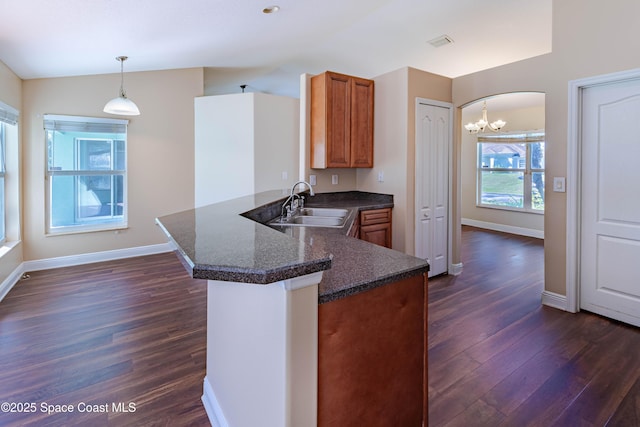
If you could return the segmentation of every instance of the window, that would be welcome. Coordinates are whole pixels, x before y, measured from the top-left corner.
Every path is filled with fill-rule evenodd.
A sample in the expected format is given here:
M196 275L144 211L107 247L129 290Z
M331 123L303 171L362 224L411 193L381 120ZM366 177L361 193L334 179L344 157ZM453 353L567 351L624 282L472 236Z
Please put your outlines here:
M478 137L477 188L477 206L526 211L544 213L544 190L545 186L544 163L544 132L530 132L532 133L504 134Z
M6 240L5 211L5 176L6 170L5 163L6 141L6 125L4 122L0 122L0 243L2 243Z
M11 136L17 144L17 133L18 111L0 101L0 243L4 243L7 239L7 210L6 191L7 170L6 153L7 141Z
M127 227L126 162L126 142L127 120L64 116L45 115L44 122L47 152L47 228L49 233L88 231L122 228Z

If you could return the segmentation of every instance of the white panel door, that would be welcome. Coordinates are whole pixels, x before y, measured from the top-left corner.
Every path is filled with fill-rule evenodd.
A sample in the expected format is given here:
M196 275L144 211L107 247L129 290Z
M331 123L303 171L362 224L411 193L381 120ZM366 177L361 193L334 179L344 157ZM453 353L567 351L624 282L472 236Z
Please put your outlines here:
M583 90L582 105L581 173L580 258L580 292L581 308L640 327L640 138L637 130L640 119L640 80L628 80L620 82L590 87Z
M451 129L450 117L451 108L429 104L425 102L418 102L416 113L416 234L415 253L417 257L427 259L430 264L429 277L448 272L448 255L449 175L449 153Z

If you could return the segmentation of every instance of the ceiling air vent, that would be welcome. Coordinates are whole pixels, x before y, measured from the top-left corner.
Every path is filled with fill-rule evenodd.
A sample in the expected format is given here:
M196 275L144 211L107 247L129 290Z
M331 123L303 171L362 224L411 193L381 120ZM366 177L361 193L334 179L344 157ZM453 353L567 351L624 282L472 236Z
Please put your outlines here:
M428 41L428 43L435 47L439 47L453 43L453 39L447 35L443 35Z

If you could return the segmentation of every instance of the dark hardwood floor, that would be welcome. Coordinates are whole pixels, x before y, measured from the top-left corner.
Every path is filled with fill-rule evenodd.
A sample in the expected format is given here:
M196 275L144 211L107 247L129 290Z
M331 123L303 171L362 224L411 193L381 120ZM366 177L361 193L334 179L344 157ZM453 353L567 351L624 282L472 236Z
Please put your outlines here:
M19 282L0 304L0 403L37 404L35 413L0 413L0 426L208 426L208 420L200 400L205 372L206 283L190 278L173 253L30 273L30 279ZM640 426L640 330L587 313L572 314L541 306L543 252L542 241L463 227L463 274L429 279L429 419L432 426ZM74 413L42 413L43 405L74 405ZM109 412L79 412L79 404L108 405ZM116 412L112 405L134 403L135 412Z
M429 279L429 425L437 426L640 426L640 329L584 312L573 314L542 306L540 300L543 284L543 245L541 240L515 236L463 226L462 241L463 273L458 277L448 276Z
M19 282L0 303L0 402L15 403L13 408L35 410L29 413L7 413L4 405L0 414L0 426L209 426L208 420L200 399L205 370L206 320L206 282L191 279L174 254L161 254L151 256L30 273L30 278ZM62 412L66 408L53 405L73 405L73 413ZM45 413L43 405L54 406L52 415ZM105 412L86 412L86 404L102 406L87 408Z

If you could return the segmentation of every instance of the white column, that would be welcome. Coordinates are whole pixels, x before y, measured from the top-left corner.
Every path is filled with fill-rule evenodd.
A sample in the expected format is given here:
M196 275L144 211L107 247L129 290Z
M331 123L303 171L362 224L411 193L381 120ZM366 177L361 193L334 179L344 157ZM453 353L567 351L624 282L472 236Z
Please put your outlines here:
M260 426L269 427L298 427L315 426L317 418L317 388L318 284L323 276L321 272L265 285L217 281L208 281L207 360L207 374L204 380L203 403L213 426L246 427Z

